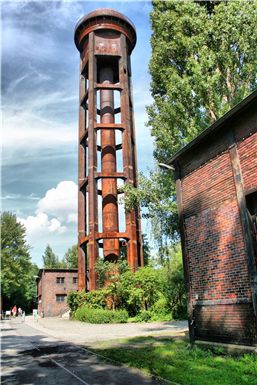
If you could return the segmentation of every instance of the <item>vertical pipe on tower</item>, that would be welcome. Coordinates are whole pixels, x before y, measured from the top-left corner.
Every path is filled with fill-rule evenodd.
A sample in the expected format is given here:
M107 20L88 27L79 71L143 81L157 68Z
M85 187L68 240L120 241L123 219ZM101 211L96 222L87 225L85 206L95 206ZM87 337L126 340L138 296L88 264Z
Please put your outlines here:
M102 212L103 232L113 231L118 232L118 213L117 190L117 183L116 179L112 178L111 175L116 172L116 149L115 130L103 129L101 132L101 168L103 173L110 174L110 177L102 179ZM114 91L102 89L100 92L100 115L102 124L110 124L114 123ZM119 258L119 239L107 239L103 241L104 257L106 260L115 261ZM102 67L99 72L99 79L101 84L113 84L113 69L110 67Z

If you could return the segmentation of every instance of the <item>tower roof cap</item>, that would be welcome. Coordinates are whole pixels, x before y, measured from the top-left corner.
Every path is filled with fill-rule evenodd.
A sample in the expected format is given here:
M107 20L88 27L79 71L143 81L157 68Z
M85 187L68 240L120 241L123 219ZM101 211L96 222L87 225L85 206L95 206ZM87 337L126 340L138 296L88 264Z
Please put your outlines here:
M122 14L112 9L108 8L99 8L82 17L77 23L75 27L74 38L75 43L78 50L81 51L81 43L83 39L87 34L93 30L106 29L113 29L124 33L130 42L131 43L131 47L130 51L132 51L136 43L136 30L135 26L131 20Z

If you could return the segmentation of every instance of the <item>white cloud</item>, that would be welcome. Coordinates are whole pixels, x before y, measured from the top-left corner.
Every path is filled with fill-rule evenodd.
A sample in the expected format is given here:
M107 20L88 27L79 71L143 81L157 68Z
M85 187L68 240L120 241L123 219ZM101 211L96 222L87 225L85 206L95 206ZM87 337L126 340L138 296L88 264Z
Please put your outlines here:
M26 229L27 238L29 243L34 243L37 239L47 235L54 234L58 235L67 232L67 225L71 223L76 223L77 219L77 185L71 181L62 181L54 188L48 190L43 198L39 200L35 214L36 215L31 215L26 218L18 218L18 221L24 225Z
M77 216L77 186L74 182L70 181L63 181L58 184L56 188L53 188L47 191L44 198L39 201L37 207L37 213L45 213L52 216L56 217L60 222L65 222L69 223L72 222L76 222Z
M26 219L22 218L17 218L19 222L23 224L25 226L27 238L29 243L34 242L39 236L39 238L47 234L52 233L61 234L63 233L68 229L60 223L56 218L49 219L47 214L43 213L39 213L35 215L37 216L28 216Z
M19 148L23 149L27 148L29 143L33 143L34 149L56 147L64 143L74 143L77 139L77 130L74 126L62 123L52 121L46 118L42 118L34 113L32 110L12 111L9 113L3 115L3 124L4 128L3 133L3 147L11 151L15 151Z

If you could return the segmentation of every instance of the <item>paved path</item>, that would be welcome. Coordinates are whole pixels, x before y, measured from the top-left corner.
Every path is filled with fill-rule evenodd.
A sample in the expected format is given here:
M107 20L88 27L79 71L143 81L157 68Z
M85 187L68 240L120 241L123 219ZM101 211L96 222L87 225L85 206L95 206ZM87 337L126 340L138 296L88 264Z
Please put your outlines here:
M99 342L107 340L122 338L127 338L139 336L148 336L152 335L159 336L184 336L188 330L188 325L187 321L172 321L166 322L144 323L112 324L100 324L102 325L91 324L59 318L48 318L38 319L38 322L34 321L33 317L26 317L25 323L51 336L70 342L82 345L94 345Z
M24 323L19 319L12 320L8 321L1 321L2 331L2 385L9 385L98 385L163 385L170 382L155 379L142 373L136 369L129 368L125 366L116 366L100 359L97 355L93 354L74 344L64 342L59 339L49 336L28 324L33 320L29 319ZM75 327L74 334L76 336L78 331ZM67 324L59 322L59 326ZM65 337L65 332L63 331L62 337ZM57 325L52 321L51 325ZM79 326L77 322L74 326Z

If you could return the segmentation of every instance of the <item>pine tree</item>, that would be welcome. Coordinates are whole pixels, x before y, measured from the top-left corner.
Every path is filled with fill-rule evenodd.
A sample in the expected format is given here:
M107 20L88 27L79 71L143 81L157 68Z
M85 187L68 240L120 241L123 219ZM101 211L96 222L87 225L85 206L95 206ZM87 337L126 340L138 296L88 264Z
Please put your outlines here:
M73 245L73 246L69 248L65 254L63 259L61 263L62 267L67 268L77 268L78 266L78 247L77 245Z
M42 257L43 261L43 264L44 268L59 268L60 266L59 260L57 254L56 256L49 244L46 247L45 251Z

